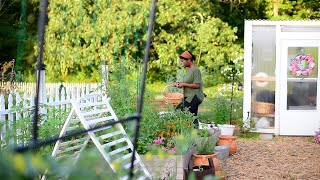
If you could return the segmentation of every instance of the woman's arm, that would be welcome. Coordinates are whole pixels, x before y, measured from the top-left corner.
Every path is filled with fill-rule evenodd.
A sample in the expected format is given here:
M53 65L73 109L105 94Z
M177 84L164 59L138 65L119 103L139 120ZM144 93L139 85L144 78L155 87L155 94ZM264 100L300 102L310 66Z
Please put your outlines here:
M176 87L180 88L187 87L187 88L198 89L200 88L200 83L194 83L190 84L188 83L180 82L176 85L179 85Z

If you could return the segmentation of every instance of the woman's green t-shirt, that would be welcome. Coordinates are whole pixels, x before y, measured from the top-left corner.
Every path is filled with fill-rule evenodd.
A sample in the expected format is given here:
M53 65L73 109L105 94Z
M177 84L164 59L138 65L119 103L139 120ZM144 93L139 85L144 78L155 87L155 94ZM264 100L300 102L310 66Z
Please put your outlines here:
M195 95L196 95L199 100L202 101L203 101L204 97L203 89L203 85L201 75L201 73L198 67L194 67L187 70L186 74L184 75L183 82L192 84L194 83L198 83L200 84L200 88L196 89L189 88L185 87L183 89L184 97L186 97L186 101L190 103Z

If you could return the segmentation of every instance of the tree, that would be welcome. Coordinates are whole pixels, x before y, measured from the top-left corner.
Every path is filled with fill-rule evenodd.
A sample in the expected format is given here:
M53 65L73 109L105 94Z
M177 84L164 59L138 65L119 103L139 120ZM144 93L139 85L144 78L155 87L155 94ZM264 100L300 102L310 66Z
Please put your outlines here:
M72 80L69 75L76 75L78 80L85 81L98 81L100 64L101 60L107 60L112 69L113 64L121 63L129 69L134 67L135 62L140 62L143 54L144 44L144 38L147 28L147 18L149 11L149 4L142 1L85 1L75 0L67 1L61 0L51 1L49 8L49 20L46 33L45 60L46 68L54 71L48 72L48 81L55 80L58 76L61 81Z
M211 16L211 12L215 9L213 5L209 3L203 4L199 1L177 1L166 0L159 2L157 15L156 19L155 34L153 43L154 53L150 63L150 68L152 73L157 73L153 77L161 78L168 74L174 74L176 70L180 65L177 60L177 56L185 50L190 50L197 56L197 64L211 75L206 79L216 79L216 82L206 82L212 84L219 83L219 80L222 80L220 72L222 67L229 63L234 59L236 59L241 52L240 46L235 44L237 28L232 28L220 19Z
M318 19L320 16L320 10L319 12L320 5L318 0L297 0L293 1L289 0L266 0L266 9L265 9L267 17L268 18L275 20L290 20L294 19L298 20L313 19Z

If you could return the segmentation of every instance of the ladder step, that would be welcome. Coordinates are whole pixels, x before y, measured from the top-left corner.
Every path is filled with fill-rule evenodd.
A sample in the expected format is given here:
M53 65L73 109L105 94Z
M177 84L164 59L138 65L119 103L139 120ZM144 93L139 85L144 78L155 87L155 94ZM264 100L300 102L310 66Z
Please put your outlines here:
M76 126L69 126L68 128L67 126L66 132L74 130L80 127Z
M75 123L79 123L81 121L77 118L75 119L70 120L70 124Z
M73 146L65 149L63 150L58 150L57 154L63 153L74 150L79 149L81 149L82 148L84 144L80 144L80 145Z
M109 138L113 136L114 136L118 135L122 133L122 131L114 131L116 132L109 133L98 137L99 140L101 140Z
M63 146L64 146L68 145L73 144L84 141L88 138L86 137L82 138L81 138L73 140L60 143L60 147Z
M89 125L96 124L100 122L102 122L114 119L114 117L112 116L107 116L109 117L105 117L101 118L88 121L87 122Z
M131 162L127 164L124 166L124 169L129 169L131 166ZM134 161L134 165L138 164L139 162L140 161L136 160Z
M127 141L126 140L126 138L120 138L122 139L114 140L111 142L107 143L102 146L103 148L110 147L113 145L119 144L119 143Z
M142 174L141 173L142 176L138 178L135 179L140 180L144 180L148 179L148 180L152 178L145 176ZM120 178L121 180L125 180L129 179L129 176L126 175L126 176ZM134 175L137 171L136 169L134 172Z
M107 104L104 102L87 102L85 103L79 103L77 104L78 108L92 107L99 106L104 106Z
M108 109L97 109L97 110L83 111L80 112L84 115L82 116L88 116L96 114L107 113L111 111Z
M130 147L128 144L127 146L117 149L108 153L110 156L111 156L124 151L131 148Z
M98 132L111 128L111 126L107 126L94 130L90 131L94 133L97 132Z
M68 154L59 156L56 156L57 159L60 160L58 159L69 158L76 158L76 156L80 154L81 151L77 151L72 154Z
M97 93L93 93L91 94L86 94L82 97L86 99L96 98L102 95L102 94Z
M132 157L132 153L128 153L130 154L127 154L113 161L117 162L120 162L124 160L128 159Z
M137 179L138 180L142 180L151 179L145 176L142 176Z

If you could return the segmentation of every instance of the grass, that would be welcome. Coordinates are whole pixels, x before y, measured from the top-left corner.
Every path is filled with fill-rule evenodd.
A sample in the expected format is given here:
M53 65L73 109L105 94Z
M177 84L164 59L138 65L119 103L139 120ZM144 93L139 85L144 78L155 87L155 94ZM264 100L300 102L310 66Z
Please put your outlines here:
M256 140L260 139L260 134L255 132L244 132L246 133L242 133L240 136L239 135L237 139L240 140Z

